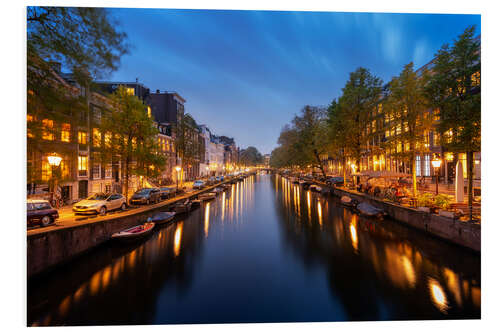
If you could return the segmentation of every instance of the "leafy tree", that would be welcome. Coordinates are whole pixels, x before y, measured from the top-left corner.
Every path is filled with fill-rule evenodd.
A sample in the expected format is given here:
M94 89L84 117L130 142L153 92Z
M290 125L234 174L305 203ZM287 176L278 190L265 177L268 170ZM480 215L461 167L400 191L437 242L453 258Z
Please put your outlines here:
M331 146L331 154L339 158L342 162L342 168L343 172L344 184L346 183L346 165L347 137L347 129L343 121L347 116L342 113L346 110L343 110L340 105L335 98L327 109L328 137L330 138Z
M128 47L125 42L126 34L117 30L118 25L110 16L108 10L101 8L53 7L27 7L27 73L28 153L45 152L53 148L42 138L44 131L50 130L43 123L43 119L49 119L57 122L81 119L80 114L89 112L89 92L91 77L98 77L116 69L119 64L120 57L127 52ZM57 75L52 62L58 62L73 72L76 80L80 86L86 88L86 92L83 97L78 88L70 86ZM32 181L37 172L28 166L28 182Z
M125 187L125 194L128 198L129 188L129 183L131 176L142 176L154 178L158 176L164 168L165 162L164 156L160 153L157 141L158 130L153 121L147 114L146 107L140 99L133 95L127 93L126 88L121 86L110 96L111 102L111 107L103 113L101 123L101 130L104 135L104 141L101 145L101 157L103 162L108 162L111 160L115 162L120 161L122 166L122 177Z
M438 127L441 136L441 144L446 150L461 153L466 153L467 158L468 192L468 199L470 216L472 220L473 182L473 153L481 149L481 105L480 82L481 65L480 50L480 40L475 37L475 25L466 29L454 42L451 47L446 44L438 51L432 68L427 91L433 106L439 109L440 121Z
M341 115L340 122L345 128L344 135L344 144L346 153L355 160L356 167L355 171L359 171L361 157L367 149L366 145L367 139L366 130L370 114L375 108L381 97L382 85L382 80L370 73L367 69L361 67L351 73L349 79L342 90L342 95L337 102L340 104Z
M181 168L185 171L187 166L196 164L196 163L204 153L203 149L204 145L199 141L198 130L198 126L193 117L189 114L182 114L179 119L178 122L174 128L175 132L175 143L177 154L181 162Z
M240 161L243 165L248 166L255 166L259 164L263 163L263 157L261 153L255 147L251 146L240 152Z
M395 135L387 138L386 146L391 146L400 145L400 151L393 155L398 156L402 159L409 161L412 165L413 195L417 196L416 165L416 153L428 150L426 146L426 136L432 125L432 119L430 113L428 112L429 106L425 91L426 79L426 75L420 76L414 71L413 63L409 63L404 68L398 77L393 78L389 84L389 93L383 104L387 117L396 120L389 125L395 127L394 131Z

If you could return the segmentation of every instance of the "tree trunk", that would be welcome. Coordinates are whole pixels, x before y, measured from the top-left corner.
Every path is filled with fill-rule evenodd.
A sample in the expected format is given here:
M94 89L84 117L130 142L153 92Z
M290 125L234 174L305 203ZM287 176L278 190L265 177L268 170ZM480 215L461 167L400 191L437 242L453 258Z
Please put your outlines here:
M344 154L342 158L343 166L343 172L344 186L346 186L346 159Z
M323 177L327 178L326 177L326 174L324 170L323 165L319 156L319 155L316 150L313 151L315 158L316 156L317 163L318 161L319 168L321 171L323 175Z
M468 195L469 215L469 220L472 220L473 194L473 167L474 163L473 158L473 152L468 150L467 155L467 166L468 186Z
M412 173L413 191L413 196L416 197L417 195L417 187L416 168L416 162L415 153L413 153L411 154L412 162Z
M129 183L129 158L127 157L125 161L125 193L126 201L128 202Z

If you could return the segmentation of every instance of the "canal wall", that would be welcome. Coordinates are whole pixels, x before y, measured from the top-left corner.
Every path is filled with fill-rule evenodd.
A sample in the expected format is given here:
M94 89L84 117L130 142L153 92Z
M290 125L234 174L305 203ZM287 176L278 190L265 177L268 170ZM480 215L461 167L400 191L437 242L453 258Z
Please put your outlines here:
M142 207L115 215L105 216L94 221L83 221L79 224L67 226L62 226L56 229L46 230L41 229L37 232L27 234L27 274L28 278L44 273L81 255L87 252L93 248L109 240L112 234L146 221L147 218L175 203L211 190L222 184L218 184L204 189L152 205Z
M383 209L392 219L418 229L445 240L477 252L481 252L481 229L480 225L466 222L455 219L421 211L414 208L394 204L365 194L338 188L333 188L334 195L339 196L347 195L361 202L367 202L378 208ZM326 186L324 183L318 185Z

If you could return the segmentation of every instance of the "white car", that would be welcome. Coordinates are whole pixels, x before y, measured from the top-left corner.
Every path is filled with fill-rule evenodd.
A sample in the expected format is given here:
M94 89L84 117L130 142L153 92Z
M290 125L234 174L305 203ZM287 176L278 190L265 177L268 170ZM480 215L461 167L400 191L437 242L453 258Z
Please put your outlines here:
M127 206L126 203L126 198L122 194L114 193L97 193L83 200L78 202L73 205L73 211L75 214L98 214L105 215L107 211L118 209L125 210Z

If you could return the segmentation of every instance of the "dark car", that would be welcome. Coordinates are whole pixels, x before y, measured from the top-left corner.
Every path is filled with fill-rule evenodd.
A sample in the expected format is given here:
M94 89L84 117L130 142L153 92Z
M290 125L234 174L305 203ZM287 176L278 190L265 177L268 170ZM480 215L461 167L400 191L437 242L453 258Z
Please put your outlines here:
M47 200L27 200L27 223L28 227L38 225L43 226L47 226L55 222L55 220L59 218L59 215L57 210L53 208Z
M193 184L193 190L199 190L203 189L206 185L206 183L202 180L196 180Z
M160 190L160 197L162 200L170 198L175 196L176 192L176 188L174 187L161 187Z
M148 205L152 203L156 203L160 201L161 200L160 195L160 189L158 188L144 188L135 192L130 199L128 203L136 205L139 204L146 204Z

